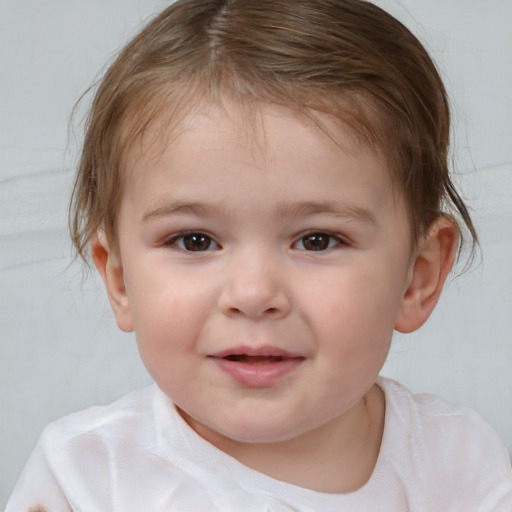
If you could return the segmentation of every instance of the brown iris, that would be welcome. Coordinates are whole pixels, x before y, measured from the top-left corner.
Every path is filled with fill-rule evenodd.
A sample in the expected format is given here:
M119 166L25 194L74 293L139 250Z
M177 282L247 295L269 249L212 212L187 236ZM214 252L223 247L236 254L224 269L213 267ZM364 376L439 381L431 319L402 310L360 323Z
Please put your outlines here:
M303 245L306 250L315 251L319 251L327 249L329 246L331 237L327 234L323 233L312 233L303 237L302 240Z
M194 233L183 236L183 244L184 248L188 251L203 251L207 250L211 247L212 240L209 236L199 233Z

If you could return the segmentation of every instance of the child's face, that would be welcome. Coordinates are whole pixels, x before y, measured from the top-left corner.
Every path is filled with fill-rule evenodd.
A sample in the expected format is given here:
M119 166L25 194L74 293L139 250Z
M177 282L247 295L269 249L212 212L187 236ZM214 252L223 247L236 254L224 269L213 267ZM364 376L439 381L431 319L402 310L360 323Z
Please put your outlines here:
M132 155L119 216L119 261L111 255L113 297L118 323L125 330L135 329L142 359L156 382L201 431L245 442L288 440L339 419L367 394L384 362L411 273L411 238L406 210L393 193L384 158L367 149L355 149L347 154L314 126L282 108L262 107L262 125L251 138L235 108L229 114L213 108L188 118L185 129L165 147L149 144L145 155ZM342 146L356 148L348 134L337 129Z

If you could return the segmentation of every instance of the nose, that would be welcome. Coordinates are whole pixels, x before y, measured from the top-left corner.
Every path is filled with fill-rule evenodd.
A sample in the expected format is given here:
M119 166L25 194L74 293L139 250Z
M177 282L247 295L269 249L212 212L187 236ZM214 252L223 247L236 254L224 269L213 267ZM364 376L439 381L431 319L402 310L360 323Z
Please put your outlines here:
M229 267L226 271L226 278L223 290L219 299L219 306L222 312L230 317L244 316L254 320L267 319L280 319L286 317L290 311L290 300L286 288L284 274L281 267L272 259L262 254L253 253L230 262Z

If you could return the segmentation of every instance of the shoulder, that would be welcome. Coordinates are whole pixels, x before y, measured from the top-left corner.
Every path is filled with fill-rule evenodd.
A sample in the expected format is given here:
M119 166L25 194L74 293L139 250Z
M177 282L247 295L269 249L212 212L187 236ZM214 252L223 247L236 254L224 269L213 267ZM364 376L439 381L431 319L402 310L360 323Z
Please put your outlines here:
M387 379L380 379L379 384L385 392L387 411L390 415L415 432L427 445L443 447L448 450L458 447L470 447L477 441L485 442L488 447L496 447L502 456L504 452L503 444L491 426L475 411L465 406L449 404L433 394L422 394L414 395L397 382Z
M42 433L38 445L39 452L45 460L45 464L63 486L69 485L73 481L86 481L93 477L98 481L108 482L111 478L110 474L112 467L117 467L121 459L126 463L134 461L145 449L151 450L155 444L154 422L153 417L155 385L129 394L109 405L92 407L69 415L49 424Z
M121 431L141 431L152 414L152 399L154 392L154 386L148 387L128 394L109 405L95 406L70 414L49 424L42 433L41 440L45 443L68 443L77 438L85 437L98 438L108 438Z
M436 489L439 495L464 495L469 499L502 499L512 500L512 474L509 456L500 438L488 423L479 415L468 407L448 404L436 396L428 394L414 395L398 383L385 379L379 379L379 384L386 396L386 433L389 443L400 452L403 460L408 460L411 472L425 488ZM487 510L502 510L490 508Z
M78 509L77 504L83 505L83 510L105 510L105 498L114 499L112 485L119 480L119 474L129 467L138 467L136 461L145 448L150 448L155 437L153 416L156 388L152 387L131 393L110 405L90 408L67 416L49 424L44 430L19 479L8 506L8 510L26 510L35 502L44 503L48 510L70 510L69 504Z

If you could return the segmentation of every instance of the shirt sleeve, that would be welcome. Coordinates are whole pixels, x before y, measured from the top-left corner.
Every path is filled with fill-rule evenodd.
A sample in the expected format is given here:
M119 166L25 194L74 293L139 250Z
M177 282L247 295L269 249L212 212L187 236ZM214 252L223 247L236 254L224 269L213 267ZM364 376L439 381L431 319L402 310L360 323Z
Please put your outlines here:
M26 464L10 498L6 507L5 512L70 512L73 510L66 498L61 488L56 479L45 454L44 445L44 436L42 436Z
M503 442L489 424L477 413L465 407L448 406L434 397L427 397L422 399L424 407L424 438L427 442L425 453L431 467L429 487L440 499L437 510L453 512L474 510L478 512L512 512L512 471L510 459ZM444 503L450 503L449 508Z
M482 500L478 508L478 512L508 512L512 511L512 469L509 456L503 444L496 434L492 432L494 439L490 436L488 441L482 445L482 453L480 459L480 466L481 470L479 482L482 487Z

